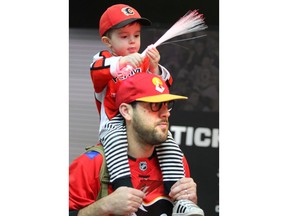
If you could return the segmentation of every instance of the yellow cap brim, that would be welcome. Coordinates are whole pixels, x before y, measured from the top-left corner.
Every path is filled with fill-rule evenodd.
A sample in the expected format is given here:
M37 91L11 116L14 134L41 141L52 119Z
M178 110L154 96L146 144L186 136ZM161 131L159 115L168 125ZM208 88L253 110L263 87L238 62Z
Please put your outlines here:
M144 97L136 99L136 101L148 102L153 103L163 102L167 101L183 99L188 99L188 97L184 96L169 94L160 94L162 95L158 95L152 96Z

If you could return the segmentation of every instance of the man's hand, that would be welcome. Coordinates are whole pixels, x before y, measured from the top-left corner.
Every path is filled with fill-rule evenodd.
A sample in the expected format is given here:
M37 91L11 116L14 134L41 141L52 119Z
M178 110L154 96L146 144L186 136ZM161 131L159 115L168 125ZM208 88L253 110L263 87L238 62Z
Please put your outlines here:
M126 187L120 187L108 196L102 199L106 198L107 203L106 203L109 210L109 213L115 215L128 215L137 212L142 203L142 201L145 195L143 192L137 189Z
M171 188L169 195L172 199L173 200L188 199L197 204L197 189L196 191L197 186L193 179L192 178L188 178L184 177L183 178L177 181Z
M143 192L137 189L126 187L120 187L112 193L98 200L82 209L78 212L78 216L96 216L117 215L130 215L136 212L141 205L143 199L145 195Z

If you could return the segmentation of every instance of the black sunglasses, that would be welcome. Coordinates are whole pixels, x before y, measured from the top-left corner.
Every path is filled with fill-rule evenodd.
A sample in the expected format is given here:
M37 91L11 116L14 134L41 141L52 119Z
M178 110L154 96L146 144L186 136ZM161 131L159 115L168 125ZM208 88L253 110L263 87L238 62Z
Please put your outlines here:
M175 101L173 99L172 101L158 102L157 103L143 102L144 103L148 103L150 106L151 111L156 112L158 112L162 107L164 103L164 106L166 106L169 112L171 111L174 105ZM134 101L131 103L132 107L136 107L135 106L137 102L142 102L140 101Z
M156 103L142 102L145 103L149 104L151 111L156 112L158 112L162 107L164 103L164 106L166 106L169 112L171 111L174 105L175 101L167 101L169 102L165 101L167 102L158 102ZM134 101L130 104L134 107L135 107L136 103L141 101Z
M150 107L153 112L155 112L159 111L162 107L163 105L166 106L169 112L171 111L174 105L175 101L169 101L167 102L163 102L153 103L149 103Z

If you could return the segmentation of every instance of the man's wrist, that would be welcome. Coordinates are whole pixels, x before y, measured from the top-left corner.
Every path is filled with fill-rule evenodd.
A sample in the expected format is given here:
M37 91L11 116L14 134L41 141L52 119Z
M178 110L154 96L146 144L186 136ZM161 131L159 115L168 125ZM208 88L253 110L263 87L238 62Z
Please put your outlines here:
M109 205L109 201L106 201L106 200L108 196L102 198L87 206L80 210L71 212L71 215L69 211L69 216L96 216L108 215L112 213L111 206ZM73 213L75 214L72 214Z

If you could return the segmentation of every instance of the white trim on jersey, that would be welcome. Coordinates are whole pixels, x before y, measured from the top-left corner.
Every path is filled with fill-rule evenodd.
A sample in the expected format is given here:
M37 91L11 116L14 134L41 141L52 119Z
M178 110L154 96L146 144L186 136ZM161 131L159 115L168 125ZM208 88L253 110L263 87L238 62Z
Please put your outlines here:
M110 74L115 78L117 77L117 73L116 72L118 69L118 67L120 56L112 56L110 57L105 59L104 64L103 66L105 67L106 66L110 66ZM100 56L100 52L98 53L97 54L93 56L93 61L90 66L91 67L94 62L104 57L102 56ZM102 100L101 102L103 102Z
M169 80L171 76L169 71L163 66L159 64L158 64L160 68L162 73L161 74L162 79L165 81Z

